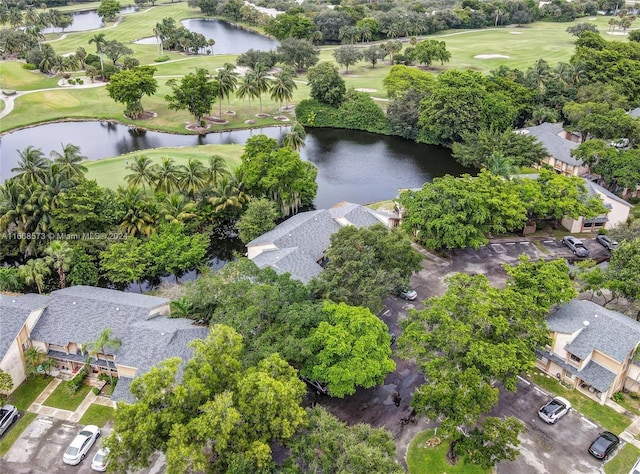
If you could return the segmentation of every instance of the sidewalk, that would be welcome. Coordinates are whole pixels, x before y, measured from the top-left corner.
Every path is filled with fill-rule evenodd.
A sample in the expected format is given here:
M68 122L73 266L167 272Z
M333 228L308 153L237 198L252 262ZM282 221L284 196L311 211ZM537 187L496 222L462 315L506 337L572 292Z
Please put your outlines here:
M27 411L40 415L47 416L58 419L77 423L82 417L90 406L94 403L115 408L115 402L108 398L95 395L91 390L75 411L65 410L47 406L43 404L52 392L58 387L62 380L58 378L54 378L50 383L29 407Z

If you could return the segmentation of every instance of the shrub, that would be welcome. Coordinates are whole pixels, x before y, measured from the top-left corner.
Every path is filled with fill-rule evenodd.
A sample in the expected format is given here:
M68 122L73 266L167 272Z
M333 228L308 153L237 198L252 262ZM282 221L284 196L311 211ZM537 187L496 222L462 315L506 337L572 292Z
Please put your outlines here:
M154 62L164 62L170 59L171 58L167 55L164 55L159 57L155 59L154 58Z
M76 83L76 80L72 78L67 80L68 84L73 85L77 84Z
M365 93L351 90L346 93L344 103L336 108L319 102L313 99L307 99L300 102L296 108L296 116L303 125L314 127L329 127L360 130L368 131L374 133L389 135L391 134L389 123L382 109Z
M84 381L88 374L87 368L83 366L77 374L68 382L67 386L67 390L72 394L76 393L80 389L84 382Z
M80 85L84 84L84 83L83 79L79 78L76 79L76 84Z
M23 69L28 70L33 70L37 69L37 66L34 64L28 63L24 63L22 66Z
M91 65L95 67L100 68L100 60L99 56L95 55L96 54L88 53L85 59L85 65Z
M613 393L612 400L618 403L624 402L625 397L624 396L622 392L618 392L614 394Z
M100 381L109 382L110 379L108 374L101 372L98 376L98 380Z
M96 396L99 395L100 391L100 389L96 387L95 386L92 390L93 392Z
M4 89L3 88L2 92L4 95L9 96L15 95L17 93L16 90Z
M103 76L103 80L104 80L108 81L114 73L118 71L117 67L111 64L106 64L104 65Z

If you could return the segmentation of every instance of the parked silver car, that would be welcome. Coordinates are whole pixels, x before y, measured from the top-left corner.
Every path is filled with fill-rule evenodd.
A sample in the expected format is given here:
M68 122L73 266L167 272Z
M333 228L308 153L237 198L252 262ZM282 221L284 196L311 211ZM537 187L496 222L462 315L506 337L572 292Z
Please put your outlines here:
M613 250L617 248L620 244L615 240L614 240L607 236L602 234L596 236L596 241L604 247L609 250Z
M4 434L14 422L18 420L19 416L19 413L16 407L7 404L0 408L0 437Z
M566 236L562 238L562 243L565 245L578 257L584 258L589 256L588 248L586 248L581 240L573 236Z
M63 461L65 464L76 465L80 463L86 456L86 455L95 442L100 436L100 427L93 425L87 425L75 437L63 455Z

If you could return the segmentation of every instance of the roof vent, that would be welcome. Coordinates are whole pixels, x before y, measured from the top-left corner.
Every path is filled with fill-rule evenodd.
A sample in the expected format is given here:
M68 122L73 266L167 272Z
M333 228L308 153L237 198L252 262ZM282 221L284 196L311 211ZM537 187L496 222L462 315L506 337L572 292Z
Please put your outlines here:
M585 328L589 326L590 322L586 320L582 322L584 323L583 324Z
M74 301L73 300L72 305L75 305L77 303Z
M116 311L119 311L119 307L118 308L117 306Z
M600 315L597 314L595 314L594 317L596 318Z
M16 301L17 300L13 299L12 302L15 303Z
M163 332L162 331L161 336L164 336L166 334Z

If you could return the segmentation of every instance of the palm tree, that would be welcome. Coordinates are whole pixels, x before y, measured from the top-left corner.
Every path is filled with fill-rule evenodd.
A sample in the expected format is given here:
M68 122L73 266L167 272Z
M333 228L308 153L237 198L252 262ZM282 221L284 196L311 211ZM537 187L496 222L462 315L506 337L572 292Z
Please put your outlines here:
M38 369L46 357L46 354L36 347L31 346L24 351L24 355L26 366L26 371L28 376L37 375L38 373Z
M244 77L242 81L236 91L237 97L241 99L248 98L249 108L249 115L251 118L251 98L257 98L259 94L256 83L255 78L255 74L253 71L249 71Z
M107 42L105 38L105 33L96 33L93 37L89 39L88 43L91 44L95 43L97 52L100 58L101 70L102 75L104 75L103 49Z
M76 49L75 56L76 58L79 62L80 69L84 69L85 67L85 60L87 56L87 53L84 47L79 47Z
M190 158L186 166L182 166L180 169L180 188L191 197L204 188L207 182L207 170L200 160L194 158Z
M218 155L214 155L209 158L207 171L208 183L215 187L217 186L218 182L221 178L228 177L230 176L230 172L226 160L222 156Z
M118 187L117 194L124 210L124 215L121 222L120 227L126 231L129 235L134 236L138 234L149 235L155 230L153 214L150 208L150 204L143 192L137 188L127 187L128 188Z
M90 342L85 345L89 351L89 355L97 360L100 360L100 354L107 356L105 350L109 348L113 351L111 355L114 356L120 348L122 343L120 339L111 337L112 333L111 328L104 328L100 334L97 340ZM113 385L111 370L109 370L110 383ZM110 360L105 357L105 361Z
M249 201L250 197L242 189L244 186L237 173L235 174L221 179L216 187L213 191L213 195L208 201L213 205L216 212L224 213L233 210L239 210Z
M146 193L145 183L151 185L155 178L152 161L147 155L142 155L133 158L132 163L125 165L127 169L133 172L125 177L125 178L129 186L136 187L141 184L144 192Z
M288 105L288 101L292 99L294 91L298 87L293 79L291 71L286 69L284 69L274 75L274 80L272 81L270 90L271 94L271 99L280 103L280 108L282 108L282 104L284 101L287 107Z
M53 240L45 250L45 253L51 258L53 265L59 276L60 284L60 288L66 288L66 273L69 269L70 262L72 257L72 249L66 241Z
M255 88L260 105L260 114L263 115L262 102L261 97L263 93L270 91L270 83L271 81L268 75L268 70L263 64L257 63L253 71L254 75Z
M179 169L172 158L168 157L162 157L160 164L153 165L153 169L155 189L156 192L162 192L166 194L169 194L174 191L177 187L180 177Z
M76 177L80 178L84 178L84 173L87 173L87 168L80 163L88 158L80 153L80 147L71 143L64 145L66 144L61 143L62 153L53 150L50 155L54 160L55 164L59 165L60 171L64 172L70 178Z
M40 295L42 291L45 277L49 275L51 271L47 262L45 259L39 258L41 259L33 259L29 260L23 265L19 267L19 274L26 284L35 284Z
M284 135L283 140L283 146L291 148L295 150L299 150L305 146L306 132L304 128L300 123L296 121L291 128L290 132Z
M29 182L36 182L40 180L44 173L49 167L51 163L44 155L40 149L29 145L22 151L18 150L19 157L18 166L11 169L11 171L17 173L20 177L25 179Z
M14 7L9 9L8 20L9 23L12 28L15 28L22 24L23 18L22 12L16 7Z
M38 66L41 71L48 74L51 73L52 69L57 65L58 61L58 57L55 52L52 46L48 44L44 44L42 47L42 56Z
M182 223L195 217L194 211L196 207L195 202L186 199L184 195L177 193L173 193L166 196L158 205L158 214L163 220L169 223Z
M527 78L533 82L537 85L540 92L544 93L546 82L549 76L550 68L547 62L542 59L540 59L535 62L533 67L528 69L527 74Z
M498 152L493 152L489 158L487 165L488 169L492 174L508 178L516 172L516 168L511 157L505 157L502 153Z
M238 75L233 64L225 63L223 68L217 70L216 77L218 85L219 113L220 118L222 115L222 102L226 97L228 104L228 108L230 108L230 97L237 87L238 79L237 80Z

